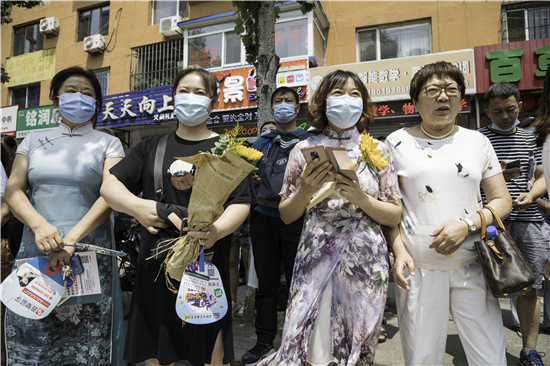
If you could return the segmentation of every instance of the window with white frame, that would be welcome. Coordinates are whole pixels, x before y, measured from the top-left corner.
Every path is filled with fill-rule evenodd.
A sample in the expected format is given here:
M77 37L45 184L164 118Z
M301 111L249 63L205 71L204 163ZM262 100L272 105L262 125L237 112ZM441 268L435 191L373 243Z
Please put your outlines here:
M219 24L189 29L188 42L188 64L191 66L199 66L206 69L221 67L234 64L242 64L243 56L243 49L241 40L239 35L234 32L234 22Z
M92 70L93 72L96 76L97 77L100 84L103 97L104 97L109 94L109 68L101 68L103 69Z
M25 108L39 106L40 104L40 85L35 85L31 86L27 86L12 88L11 91L11 100L12 98L11 104L19 104Z
M161 19L164 18L173 16L178 15L183 19L188 17L189 12L188 1L167 1L153 0L152 3L152 24L159 24Z
M431 32L431 26L428 20L423 22L419 22L387 26L382 26L374 28L362 29L357 31L357 58L358 62L414 56L428 54L432 52Z
M34 23L26 26L18 27L14 29L14 45L13 56L16 56L33 52L38 51L43 49L43 41L44 37L42 33L39 32L39 23Z
M502 9L502 43L539 39L550 37L550 3L543 1L529 1L520 3L504 5Z

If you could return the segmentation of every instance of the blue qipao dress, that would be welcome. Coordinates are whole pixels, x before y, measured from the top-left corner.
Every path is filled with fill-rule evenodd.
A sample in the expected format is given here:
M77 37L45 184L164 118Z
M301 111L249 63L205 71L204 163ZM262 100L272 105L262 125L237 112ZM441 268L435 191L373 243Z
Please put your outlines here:
M387 245L380 226L356 205L352 204L337 191L312 208L307 212L295 262L281 344L278 352L263 361L260 365L305 365L308 352L317 352L321 347L310 348L314 326L317 320L324 324L321 333L331 334L326 343L329 350L325 361L334 362L338 365L370 365L373 360L386 301L389 265ZM321 134L300 142L290 154L281 193L286 198L292 197L300 185L300 175L307 164L300 149L320 143L326 146L344 146L354 164L360 156L360 134L356 127L337 133L327 126ZM396 201L401 198L398 186L398 179L388 148L381 143L382 155L389 163L383 170L373 169L362 162L357 169L360 187L370 196L383 201ZM320 311L321 298L325 303L327 287L329 287L328 307Z
M122 356L124 344L124 326L120 285L115 257L97 254L100 282L102 292L101 301L97 303L57 306L46 318L39 320L27 319L7 310L6 323L6 334L9 365L55 366L68 365L125 365ZM100 187L102 182L104 161L110 158L124 157L124 151L118 138L94 130L91 122L71 129L62 123L56 130L30 133L18 147L17 153L27 155L29 164L28 171L28 186L31 204L48 222L57 228L63 238L81 220L100 196ZM109 218L80 242L108 248L112 247L111 223ZM33 231L25 225L21 245L16 260L48 255L38 251Z

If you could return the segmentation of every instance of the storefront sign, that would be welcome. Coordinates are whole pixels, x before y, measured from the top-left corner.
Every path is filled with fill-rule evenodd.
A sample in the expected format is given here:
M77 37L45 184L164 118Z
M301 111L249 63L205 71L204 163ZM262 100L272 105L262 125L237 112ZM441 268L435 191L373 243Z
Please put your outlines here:
M220 124L236 124L237 122L241 125L247 123L257 123L257 119L258 115L256 107L252 109L244 110L239 109L235 111L225 111L211 114L208 119L207 124L209 128L213 128Z
M56 52L56 48L52 48L50 49L33 52L22 55L11 57L6 60L6 71L10 77L10 81L3 84L7 87L11 87L39 82L40 81L52 79L55 74Z
M234 124L222 126L208 126L211 130L219 134L228 134L233 133L237 127L237 136L240 138L245 137L243 138L250 137L257 137L257 123L243 123L242 125L240 122L238 127Z
M107 127L123 127L131 125L172 121L177 119L175 113L172 95L172 85L158 87L111 95L104 97L102 109L98 118L97 125ZM247 122L257 122L257 111L255 70L254 66L247 66L213 72L219 82L219 103L208 120L208 124ZM302 59L291 61L283 62L280 71L277 75L277 86L290 86L298 92L301 102L307 102L307 86L308 80L307 59ZM217 112L234 110L236 113L215 113ZM252 108L252 110L242 110Z
M48 105L22 109L19 109L17 113L17 117L16 138L23 138L31 132L41 130L43 131L48 130L56 129L61 121L61 116L55 105Z
M406 100L404 101L394 101L382 102L376 103L372 110L377 121L378 120L390 118L405 117L417 117L420 115L415 111L414 106L411 100ZM471 112L471 96L464 96L461 102L461 106L459 114L467 113Z
M246 66L212 72L217 77L219 84L219 102L215 111L221 110L251 108L257 106L256 69L252 66ZM277 87L284 86L292 87L298 91L301 103L307 101L307 95L308 73L307 68L308 62L307 58L297 60L282 62L276 77Z
M476 68L477 93L484 93L492 83L503 82L517 83L518 89L523 90L542 89L544 80L550 61L550 38L527 41L497 44L475 47L474 52Z
M18 105L1 108L1 119L2 123L1 128L1 133L15 137L16 126L17 124L17 111L19 107Z
M172 85L158 87L146 89L136 91L111 95L104 98L102 109L98 118L97 126L114 127L123 127L136 124L163 122L177 120L175 113L172 95Z
M366 86L373 101L405 100L409 98L410 82L412 78L424 65L443 60L451 63L458 67L464 75L466 83L466 94L475 94L474 61L474 55L472 49L463 50L418 56L383 60L316 68L310 69L310 97L311 97L324 77L333 71L340 69L357 73L360 78Z

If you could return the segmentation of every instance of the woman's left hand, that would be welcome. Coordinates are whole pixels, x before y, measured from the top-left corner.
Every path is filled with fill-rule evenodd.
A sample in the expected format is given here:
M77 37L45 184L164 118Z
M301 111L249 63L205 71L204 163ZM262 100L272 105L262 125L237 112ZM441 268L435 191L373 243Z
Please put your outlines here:
M463 242L469 234L468 227L463 221L452 221L454 222L449 222L435 229L430 235L430 236L435 238L428 248L435 249L439 254L448 255L453 253L460 248Z
M69 266L70 260L75 251L75 249L76 248L67 246L60 250L49 252L50 266L50 270L55 271L59 263L62 266L61 262Z
M200 241L203 246L204 244L204 248L207 249L211 248L215 243L218 239L218 236L216 228L213 224L209 231L205 232L195 231L190 231L189 232L187 227L182 230L187 231L187 235L192 236L190 237L201 239Z
M358 182L350 179L340 174L336 173L330 170L328 174L336 178L338 181L335 188L340 190L340 194L344 197L351 203L361 206L362 202L367 199L367 194L363 191L361 189Z

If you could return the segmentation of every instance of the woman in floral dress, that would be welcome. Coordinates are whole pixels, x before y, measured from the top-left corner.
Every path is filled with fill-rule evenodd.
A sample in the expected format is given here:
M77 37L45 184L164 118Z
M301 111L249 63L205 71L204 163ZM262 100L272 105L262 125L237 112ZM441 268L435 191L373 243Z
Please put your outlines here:
M397 226L402 212L396 172L388 149L380 142L381 156L388 162L382 169L363 162L359 163L357 170L358 181L353 181L335 172L329 163L320 164L317 158L307 165L301 149L305 147L320 144L327 146L344 146L355 164L363 156L359 148L361 137L372 120L370 99L364 85L354 73L338 70L326 76L319 86L309 110L311 124L323 132L300 143L291 152L281 193L282 197L280 208L282 221L289 223L300 217L317 191L329 181L338 180L335 192L308 210L296 258L281 346L277 353L265 359L260 365L330 365L370 365L373 361L386 299L388 275L387 247L380 225ZM371 162L381 160L379 156L371 156Z

